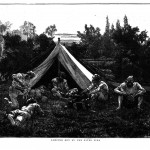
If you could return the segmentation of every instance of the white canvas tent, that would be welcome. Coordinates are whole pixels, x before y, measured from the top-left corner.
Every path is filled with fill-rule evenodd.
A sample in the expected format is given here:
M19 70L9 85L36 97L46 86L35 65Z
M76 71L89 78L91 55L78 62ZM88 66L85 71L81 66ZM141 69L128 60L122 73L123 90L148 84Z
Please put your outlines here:
M53 51L51 53L45 60L44 62L43 62L37 67L32 71L34 71L36 75L30 82L31 87L32 87L41 80L42 76L43 78L44 74L46 74L49 69L51 69L52 64L53 64L56 57L58 58L58 60L68 72L70 75L75 81L79 86L82 89L84 89L88 87L89 86L93 75L71 55L67 49L59 43L55 46L55 47Z

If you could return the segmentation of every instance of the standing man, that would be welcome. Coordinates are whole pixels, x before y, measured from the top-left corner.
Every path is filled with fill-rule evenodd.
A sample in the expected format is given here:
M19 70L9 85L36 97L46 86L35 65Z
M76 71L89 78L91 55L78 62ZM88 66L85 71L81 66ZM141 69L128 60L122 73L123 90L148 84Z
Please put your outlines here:
M137 104L137 108L140 109L141 109L141 104L143 100L143 95L146 91L138 82L134 82L134 80L133 76L129 76L126 80L126 81L121 84L116 88L115 87L114 92L118 94L118 106L117 110L121 109L122 105L123 100L124 101L129 102L135 104Z

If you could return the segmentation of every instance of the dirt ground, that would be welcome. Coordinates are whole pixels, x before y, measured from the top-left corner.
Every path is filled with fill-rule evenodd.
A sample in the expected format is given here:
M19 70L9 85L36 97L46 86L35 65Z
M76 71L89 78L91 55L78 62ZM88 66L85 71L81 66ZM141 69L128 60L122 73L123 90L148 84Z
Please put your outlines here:
M109 101L105 104L101 104L97 106L96 112L92 112L88 110L65 109L65 102L49 99L48 102L40 103L40 104L45 113L44 117L39 116L32 121L30 121L25 129L21 129L11 126L7 120L3 121L2 116L0 119L0 137L36 137L61 138L59 137L67 138L65 137L72 138L112 138L110 137L119 138L140 138L138 137L146 138L150 136L150 109L149 94L145 94L143 105L142 103L142 108L141 112L136 109L130 109L124 108L120 111L116 111L117 105L117 97L112 93ZM3 85L0 88L1 92L0 96L1 100L0 107L2 111L4 105L3 103L3 99L7 94L7 86Z

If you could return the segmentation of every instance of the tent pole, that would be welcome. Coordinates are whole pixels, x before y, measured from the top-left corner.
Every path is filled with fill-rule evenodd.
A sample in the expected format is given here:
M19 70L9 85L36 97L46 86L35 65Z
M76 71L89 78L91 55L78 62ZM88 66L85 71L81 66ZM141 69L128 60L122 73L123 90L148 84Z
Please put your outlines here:
M60 73L60 63L58 59L58 77Z
M58 59L58 77L60 73L60 63ZM60 44L60 38L58 38L58 44Z
M58 38L58 45L60 42L60 38Z

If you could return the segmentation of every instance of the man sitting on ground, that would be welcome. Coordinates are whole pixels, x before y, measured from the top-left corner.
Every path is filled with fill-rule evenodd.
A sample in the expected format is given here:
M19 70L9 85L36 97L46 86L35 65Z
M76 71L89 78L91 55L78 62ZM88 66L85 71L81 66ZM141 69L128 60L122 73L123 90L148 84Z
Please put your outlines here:
M48 99L50 93L46 88L46 86L42 85L40 87L35 90L35 98L39 101L44 102L45 100L45 103Z
M108 96L109 90L108 86L105 82L100 80L100 76L98 74L94 74L92 78L92 82L90 86L82 92L85 93L89 95L89 98L91 102L91 107L94 107L96 102L106 101L108 100Z
M13 111L10 112L7 116L7 117L9 120L12 126L23 127L23 126L26 122L28 120L34 115L37 113L42 114L40 115L44 115L44 113L39 104L37 104L37 103L34 99L30 98L32 99L27 100L26 106L24 106L20 109L22 110L17 109Z
M143 95L146 91L138 82L134 82L133 76L129 76L126 80L126 81L121 84L116 88L115 87L114 92L118 94L118 106L117 110L121 109L123 100L125 102L129 102L135 105L136 103L139 110L140 108L141 110L141 104L143 100Z
M66 98L64 97L68 96L73 93L74 95L74 92L78 92L78 89L77 88L71 89L70 90L66 79L65 78L66 76L64 72L60 72L58 77L57 77L53 79L52 80L53 87L51 91L52 91L53 96L61 99Z

